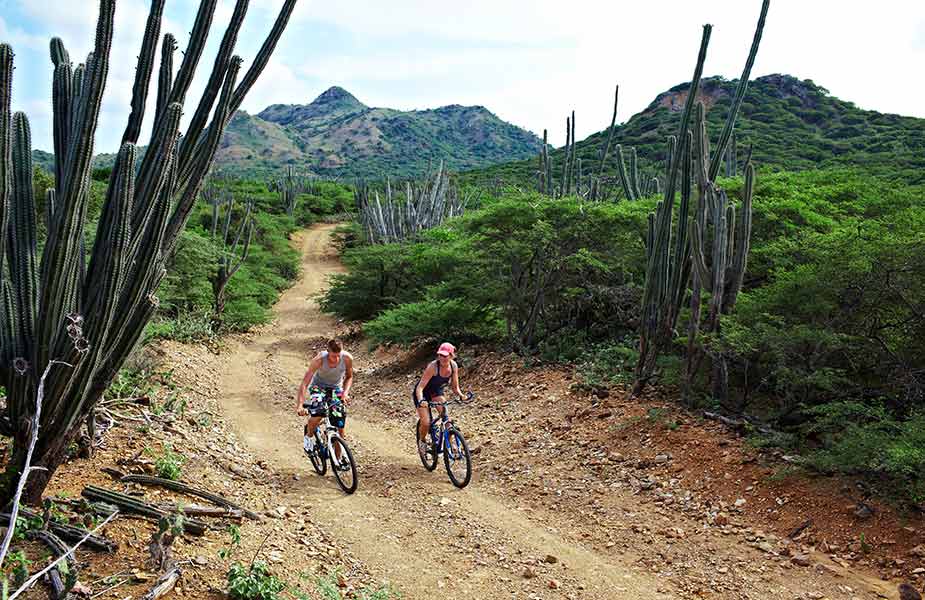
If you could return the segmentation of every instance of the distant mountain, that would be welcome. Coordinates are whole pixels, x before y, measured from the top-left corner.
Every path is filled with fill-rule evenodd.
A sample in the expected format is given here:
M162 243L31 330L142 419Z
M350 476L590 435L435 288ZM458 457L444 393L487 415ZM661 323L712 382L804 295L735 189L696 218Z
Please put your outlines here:
M861 110L851 103L837 98L811 80L801 80L788 75L776 74L760 77L750 82L736 125L738 160L743 161L750 145L753 149L753 159L760 170L795 170L855 165L879 176L898 177L911 183L925 183L925 119ZM647 108L616 128L613 143L635 148L649 173L661 172L668 136L677 134L681 110L689 92L689 82L658 95ZM738 81L712 77L702 80L698 98L707 108L708 130L714 143L722 130ZM469 179L490 181L499 178L508 182L531 186L535 180L536 158L474 170L467 175ZM608 133L605 129L577 143L577 154L586 168L597 168ZM604 172L613 176L617 171L612 150ZM561 165L563 150L552 151L554 165Z
M434 109L409 111L368 107L343 88L333 86L307 105L273 104L254 116L239 110L229 124L217 155L217 169L255 175L277 173L288 165L312 173L353 177L417 176L444 159L451 170L465 170L536 155L542 142L533 134L503 121L483 107L452 105Z

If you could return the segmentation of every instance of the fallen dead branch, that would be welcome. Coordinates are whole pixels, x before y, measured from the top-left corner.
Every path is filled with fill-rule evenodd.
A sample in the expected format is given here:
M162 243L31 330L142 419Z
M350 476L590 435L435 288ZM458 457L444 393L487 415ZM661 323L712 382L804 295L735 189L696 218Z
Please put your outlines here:
M254 520L259 520L260 516L256 513L240 506L233 502L226 499L219 495L178 482L157 477L145 475L126 475L119 480L124 483L136 483L144 485L153 485L160 486L178 492L202 498L211 502L217 505L240 511L248 518Z
M169 516L169 512L162 510L151 504L130 496L95 486L89 485L82 492L82 496L92 501L100 501L117 506L124 512L137 514L158 519ZM204 534L207 528L205 523L192 519L184 519L184 531L193 535L200 536Z
M51 522L47 524L49 530L66 542L74 543L83 539L86 534L91 533L86 529L60 523ZM113 553L119 546L114 542L104 537L93 534L85 542L86 546L94 550ZM40 514L23 507L20 512L24 516L31 519L40 518ZM0 513L0 519L8 519L10 515L6 513Z
M155 584L142 598L142 600L157 600L172 590L183 573L177 565L174 565L160 576Z
M16 521L20 508L20 501L29 473L34 470L43 470L45 467L32 467L31 462L34 449L38 439L40 424L41 411L43 402L45 382L47 376L53 366L58 364L71 367L70 363L54 360L50 360L41 377L36 394L36 407L30 423L30 438L23 467L12 502L9 518L9 523L0 548L0 567L2 565L7 553L15 531Z
M8 600L13 600L30 587L43 576L54 568L63 560L70 556L73 556L75 551L92 537L95 533L101 529L117 516L118 512L107 518L92 531L88 531L85 536L66 552L40 571L31 576L22 586L9 595Z

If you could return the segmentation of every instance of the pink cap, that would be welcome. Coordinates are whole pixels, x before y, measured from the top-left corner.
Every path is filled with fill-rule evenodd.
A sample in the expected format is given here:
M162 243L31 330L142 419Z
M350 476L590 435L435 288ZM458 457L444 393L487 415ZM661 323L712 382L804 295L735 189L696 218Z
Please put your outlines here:
M443 342L439 347L436 354L441 355L449 356L456 353L456 349L451 343Z

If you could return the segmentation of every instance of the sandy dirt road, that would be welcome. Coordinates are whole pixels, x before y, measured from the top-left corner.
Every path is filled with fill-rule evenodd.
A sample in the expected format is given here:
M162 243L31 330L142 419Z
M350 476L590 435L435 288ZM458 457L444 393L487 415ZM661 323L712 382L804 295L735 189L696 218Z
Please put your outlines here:
M563 510L560 505L529 500L487 476L489 457L498 469L497 456L475 455L473 481L467 489L455 490L440 465L434 473L424 471L414 450L411 434L412 412L383 411L369 399L380 397L381 380L363 365L369 357L357 347L358 374L346 430L359 466L359 490L352 496L343 495L331 476L316 477L301 449L301 420L294 412L294 394L309 359L338 324L320 312L316 301L329 276L342 271L331 237L335 226L319 224L294 238L302 253L302 277L277 303L274 323L259 333L237 339L222 357L221 392L228 419L247 448L292 483L277 502L297 510L336 536L381 581L388 581L408 600L442 597L458 599L524 598L638 599L694 597L731 598L890 598L881 582L861 573L836 573L810 569L794 572L788 556L769 555L751 545L707 530L658 504L654 507L625 492L578 494L574 510ZM650 543L652 531L670 529L681 524L694 535ZM517 489L543 487L536 474L521 469ZM387 392L396 398L408 394L409 386Z
M360 468L360 489L352 497L342 494L331 476L315 477L300 445L300 421L293 411L293 394L320 339L334 329L335 323L317 309L316 296L325 287L327 276L342 270L330 242L333 226L322 226L303 232L298 239L303 255L303 276L277 303L275 324L246 343L239 342L226 357L222 391L230 420L246 445L276 470L299 476L281 504L306 507L309 517L335 533L362 560L410 599L426 598L441 590L454 598L528 597L556 592L556 596L596 599L620 597L644 599L666 597L656 592L657 581L561 537L554 526L540 527L506 498L497 497L480 487L477 474L469 488L459 491L451 485L440 467L433 473L425 472L411 446L410 429L364 420L362 406L353 408L348 421L348 434ZM520 562L525 556L544 560L549 554L558 560L533 578L524 578ZM363 385L356 386L354 396L362 397Z

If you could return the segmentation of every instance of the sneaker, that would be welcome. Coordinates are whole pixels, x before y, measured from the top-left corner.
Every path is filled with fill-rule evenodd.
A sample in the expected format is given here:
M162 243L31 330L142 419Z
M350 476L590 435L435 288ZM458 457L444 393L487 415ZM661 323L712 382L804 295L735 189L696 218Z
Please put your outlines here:
M311 436L305 435L303 438L303 448L306 453L313 453L314 449L314 440Z
M338 470L345 472L350 470L350 465L349 461L345 458L342 458L338 466Z
M425 455L429 453L429 449L427 443L423 440L418 442L418 450L421 455Z

